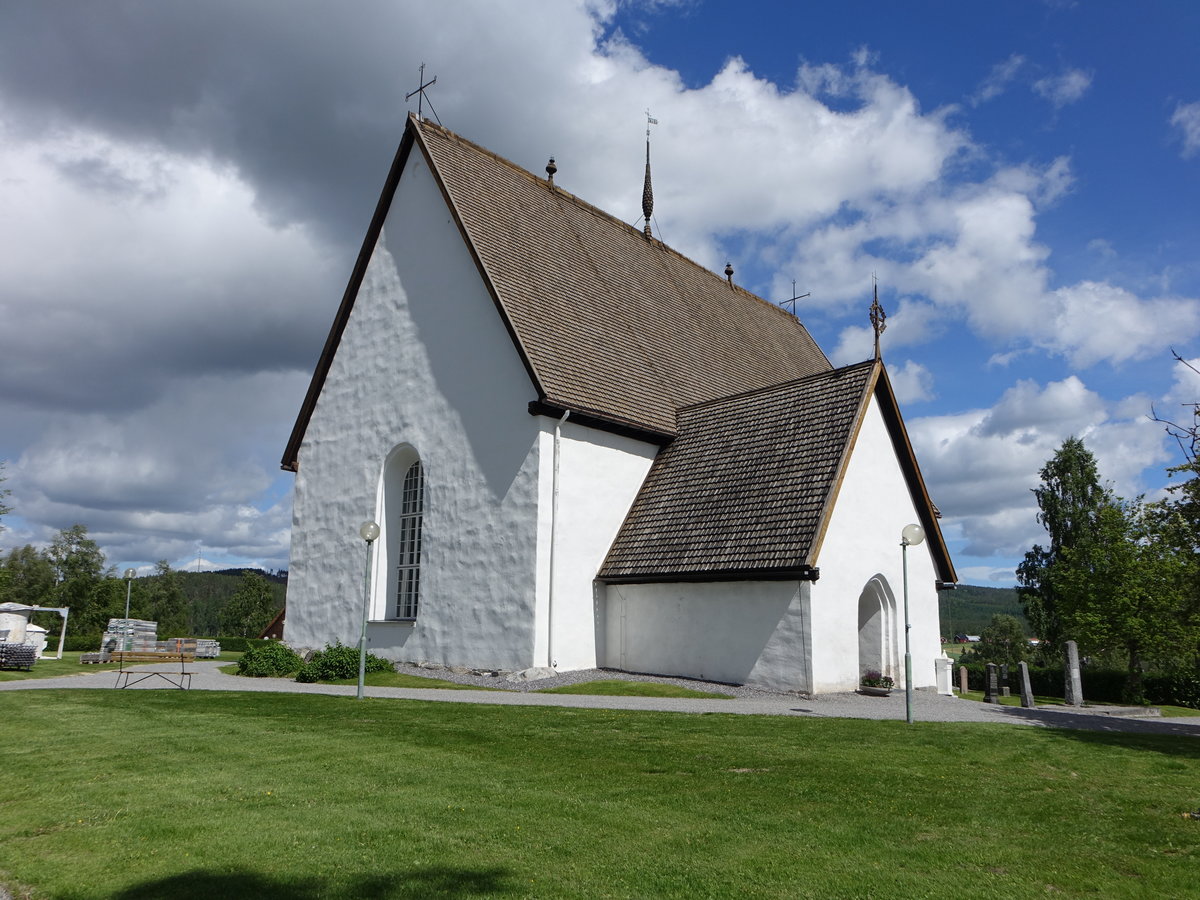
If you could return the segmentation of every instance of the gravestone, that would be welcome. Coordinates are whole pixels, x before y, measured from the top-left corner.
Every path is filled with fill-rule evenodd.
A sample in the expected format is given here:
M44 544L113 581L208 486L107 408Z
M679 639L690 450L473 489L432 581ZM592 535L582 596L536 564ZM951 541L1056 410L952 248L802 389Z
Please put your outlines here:
M999 703L998 674L998 665L989 662L986 666L985 690L984 703Z
M968 691L968 668L964 665L959 667L960 692L964 695L966 695Z
M1034 708L1035 705L1033 697L1027 663L1023 661L1018 663L1020 680L1021 704L1023 708Z
M1078 707L1082 705L1083 699L1079 660L1077 645L1076 641L1068 641L1066 645L1067 653L1067 667L1065 675L1065 699L1067 704Z
M1010 696L1010 690L1008 678L1009 674L1008 663L1000 664L999 670L1000 686L1000 695L1006 697Z

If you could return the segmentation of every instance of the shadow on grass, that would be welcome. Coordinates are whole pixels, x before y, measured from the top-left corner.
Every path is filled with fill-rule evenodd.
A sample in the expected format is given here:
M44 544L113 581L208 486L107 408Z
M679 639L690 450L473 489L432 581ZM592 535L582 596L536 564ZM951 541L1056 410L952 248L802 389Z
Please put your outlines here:
M296 879L271 877L252 871L217 872L201 869L136 885L113 896L115 900L201 900L251 898L262 900L312 900L319 897L341 896L375 900L415 900L419 898L463 898L513 894L518 891L510 872L502 868L474 869L435 866L415 869L402 874L372 875L332 885L321 879Z
M1093 744L1107 744L1193 758L1200 758L1200 723L1190 724L1157 721L1153 718L1111 716L1044 709L1029 709L1008 706L999 708L1004 715L1022 719L1059 730L1063 737ZM1162 736L1184 738L1190 740L1164 741Z

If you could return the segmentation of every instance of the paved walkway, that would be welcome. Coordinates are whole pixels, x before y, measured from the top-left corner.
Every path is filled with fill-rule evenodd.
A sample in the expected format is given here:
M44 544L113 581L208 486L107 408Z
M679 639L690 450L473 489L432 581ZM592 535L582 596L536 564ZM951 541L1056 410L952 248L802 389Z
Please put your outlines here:
M703 699L546 694L532 692L365 687L367 697L458 703L575 708L596 708L691 713L713 713L902 720L906 719L905 694L900 690L885 698L867 697L854 693L811 696L760 693L753 698ZM1078 729L1103 732L1180 735L1200 738L1200 718L1165 718L1128 715L1124 707L1091 707L1079 710L1060 708L1025 709L966 701L920 689L913 694L914 721L1002 723ZM218 671L227 662L199 661L190 665L192 690L294 693L355 696L356 686L301 684L289 679L235 677ZM111 669L55 678L0 681L0 691L51 689L115 689L117 674ZM134 686L130 690L171 689L163 679L153 678ZM178 672L179 665L155 664L136 667L140 671Z

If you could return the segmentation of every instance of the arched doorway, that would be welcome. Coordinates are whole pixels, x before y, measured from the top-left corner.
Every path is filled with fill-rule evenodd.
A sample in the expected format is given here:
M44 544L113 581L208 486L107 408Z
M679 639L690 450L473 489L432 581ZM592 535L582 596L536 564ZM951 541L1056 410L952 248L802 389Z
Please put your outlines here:
M860 675L871 668L892 676L898 685L901 681L897 646L895 598L884 576L876 575L869 580L860 594L858 608L858 665Z

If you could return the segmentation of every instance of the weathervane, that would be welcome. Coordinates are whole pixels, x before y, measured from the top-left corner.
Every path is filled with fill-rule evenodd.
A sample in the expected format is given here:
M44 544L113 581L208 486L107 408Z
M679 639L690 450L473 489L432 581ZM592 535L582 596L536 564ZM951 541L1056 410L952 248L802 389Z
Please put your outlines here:
M423 119L423 101L430 102L431 111L440 126L441 125L440 118L437 114L431 102L425 92L425 90L435 84L437 80L436 76L427 82L424 81L424 77L425 63L421 63L419 70L419 87L405 95L405 100L408 101L414 95L418 96L418 119Z
M877 279L873 273L874 293L874 299L870 309L870 319L874 332L874 359L881 360L880 337L886 329L886 321L887 315L878 301L878 294Z
M651 230L650 221L653 211L653 195L651 177L650 150L650 125L658 125L658 120L652 117L647 107L645 111L647 121L646 130L646 157L645 174L642 201L642 207L645 223L643 231L647 238L651 237Z
M811 296L811 292L808 292L803 295L796 295L796 282L793 278L792 283L792 296L790 299L782 301L780 305L782 306L789 303L791 304L791 309L790 311L793 316L796 316L797 301Z

